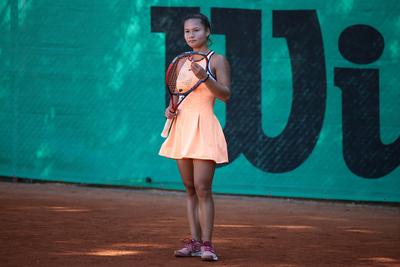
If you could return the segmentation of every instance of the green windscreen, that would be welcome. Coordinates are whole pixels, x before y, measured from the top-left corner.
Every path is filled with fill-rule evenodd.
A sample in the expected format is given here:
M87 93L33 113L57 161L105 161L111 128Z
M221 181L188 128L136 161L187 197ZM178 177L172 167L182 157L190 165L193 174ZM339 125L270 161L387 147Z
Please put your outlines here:
M396 0L356 0L208 1L158 1L98 0L40 1L10 0L0 2L0 176L5 176L69 182L184 190L175 161L157 155L163 140L160 136L165 120L164 113L166 98L164 79L167 64L178 53L188 50L183 38L182 19L188 13L200 11L210 18L212 31L212 49L226 57L232 69L232 97L227 104L217 100L215 111L227 138L230 162L217 168L213 184L213 192L234 194L390 202L400 202L400 74L400 2Z

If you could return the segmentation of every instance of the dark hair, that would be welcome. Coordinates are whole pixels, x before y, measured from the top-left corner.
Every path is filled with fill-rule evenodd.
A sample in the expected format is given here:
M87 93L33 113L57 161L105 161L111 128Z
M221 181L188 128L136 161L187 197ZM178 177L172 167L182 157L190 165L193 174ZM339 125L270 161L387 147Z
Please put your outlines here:
M208 17L201 13L194 13L186 15L183 21L183 25L187 20L192 19L200 19L202 25L207 29L209 29L211 35L211 26ZM211 45L212 43L211 38L210 40L210 35L207 37L208 41L208 45Z

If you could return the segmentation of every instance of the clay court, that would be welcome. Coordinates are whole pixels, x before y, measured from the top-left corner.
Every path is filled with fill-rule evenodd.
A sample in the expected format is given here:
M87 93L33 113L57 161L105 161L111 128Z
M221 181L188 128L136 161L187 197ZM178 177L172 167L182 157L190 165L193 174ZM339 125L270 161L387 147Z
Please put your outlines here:
M52 183L38 184L0 182L0 248L1 266L185 266L275 266L279 267L322 266L400 266L400 210L398 206L354 203L233 196L215 195L216 213L214 241L220 260L212 263L203 262L198 258L173 258L173 250L179 247L181 240L188 236L185 214L185 195L181 192L150 190L136 190L121 188L104 188Z

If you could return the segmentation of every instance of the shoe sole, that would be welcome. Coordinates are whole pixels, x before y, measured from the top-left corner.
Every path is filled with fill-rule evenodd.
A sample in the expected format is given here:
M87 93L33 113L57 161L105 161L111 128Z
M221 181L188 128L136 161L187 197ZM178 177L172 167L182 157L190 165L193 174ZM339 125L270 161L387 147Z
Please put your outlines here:
M174 254L175 257L199 257L201 256L201 252L196 252L194 253L189 254L191 255L178 254Z
M218 257L216 255L215 257L211 256L209 257L202 257L200 258L204 261L218 261Z

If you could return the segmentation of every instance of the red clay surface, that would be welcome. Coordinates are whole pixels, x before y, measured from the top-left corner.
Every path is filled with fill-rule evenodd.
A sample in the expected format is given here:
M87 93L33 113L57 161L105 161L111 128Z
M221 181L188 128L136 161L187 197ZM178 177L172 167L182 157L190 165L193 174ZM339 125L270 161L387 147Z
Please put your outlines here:
M178 192L99 188L60 184L29 184L0 182L0 266L186 266L271 266L284 267L310 266L314 267L333 266L400 266L400 208L396 206L384 206L360 204L226 196L215 196L216 212L214 243L220 258L219 262L203 262L198 258L173 258L173 250L181 247L181 240L189 235L185 215L185 194Z

